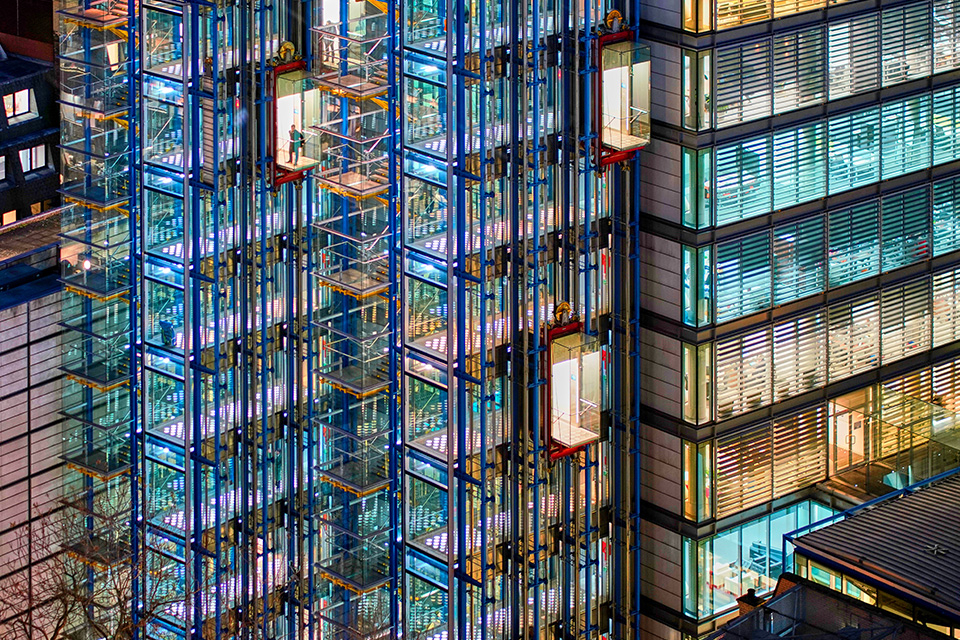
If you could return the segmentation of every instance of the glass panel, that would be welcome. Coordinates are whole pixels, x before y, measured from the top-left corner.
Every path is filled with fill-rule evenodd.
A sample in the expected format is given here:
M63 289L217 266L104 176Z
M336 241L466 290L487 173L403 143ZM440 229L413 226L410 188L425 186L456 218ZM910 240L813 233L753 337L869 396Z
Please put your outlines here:
M773 137L774 209L780 209L823 197L826 192L826 182L825 159L827 146L825 136L827 127L822 123L815 123L794 129L777 132Z
M882 110L882 178L886 179L930 166L930 96L924 95L913 98L884 104Z
M882 12L882 64L883 86L888 86L901 82L930 75L931 51L930 31L931 11L929 5L922 3L906 7L884 8Z
M880 273L879 214L879 203L875 201L829 213L829 287L837 287Z
M649 107L650 97L650 61L649 50L646 46L631 42L622 42L602 47L603 60L601 122L601 140L603 145L616 150L638 149L649 142L650 119Z
M934 0L933 5L933 44L934 74L960 66L960 3L955 0Z
M771 302L771 279L772 263L770 251L770 235L766 232L760 232L734 241L717 245L717 322L725 322L769 307Z
M721 128L771 115L772 104L771 57L771 42L767 39L752 41L743 45L718 49L716 55L717 64L716 79L716 127Z
M810 315L776 324L773 330L773 360L774 403L785 399L823 386L826 381L826 361L825 357L827 328L823 313L819 312Z
M769 329L762 330L718 341L716 348L717 390L717 414L720 419L734 416L770 404L772 397L771 383L772 367L770 335Z
M774 88L774 114L780 114L823 102L826 98L826 81L825 70L827 57L825 48L824 27L819 26L794 33L775 36L773 42L774 72L773 76Z
M817 293L824 291L824 247L823 218L819 215L800 223L775 227L773 231L773 280L774 304L779 305Z
M407 474L408 521L407 526L409 543L424 547L432 552L446 555L448 551L447 524L448 513L447 490L425 481L413 475Z
M830 195L836 193L874 182L879 180L880 145L879 108L872 108L846 115L829 119L829 149L828 153L829 189Z
M765 425L718 439L716 452L717 488L717 517L722 518L744 510L772 499L772 445L770 425Z
M933 93L933 164L939 164L960 158L960 87L956 87Z
M870 369L879 365L879 354L880 324L878 300L873 295L847 303L832 305L829 309L829 321L830 331L828 343L829 355L829 381L833 382Z
M960 198L960 178L953 178L936 182L933 186L933 235L934 255L938 256L955 250L960 249Z
M716 180L717 202L717 225L726 224L768 213L771 209L771 157L769 139L765 137L717 148L717 176Z
M769 0L716 0L717 30L769 19L771 16L771 8Z
M879 52L879 21L878 12L852 19L830 22L828 29L828 59L829 99L833 100L846 96L856 94L875 89L879 86L880 57Z
M887 271L929 258L931 250L930 241L930 190L927 186L885 197L882 201L882 240L883 244L882 263L882 270Z

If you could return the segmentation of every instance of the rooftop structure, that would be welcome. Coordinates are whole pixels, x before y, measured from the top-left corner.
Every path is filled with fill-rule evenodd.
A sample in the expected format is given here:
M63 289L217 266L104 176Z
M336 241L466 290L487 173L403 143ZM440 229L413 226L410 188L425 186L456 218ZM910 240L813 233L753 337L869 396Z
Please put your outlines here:
M741 600L742 613L715 633L709 636L709 640L771 640L775 638L822 640L942 640L945 636L938 631L908 622L889 612L789 574L784 574L780 579L774 593L766 600L754 597L752 603L748 597Z
M828 521L829 525L811 532L801 531L789 537L795 550L797 571L800 575L884 607L890 607L912 619L918 619L951 633L953 628L960 628L960 584L956 578L960 569L960 473L955 472L933 481L911 486L843 513Z

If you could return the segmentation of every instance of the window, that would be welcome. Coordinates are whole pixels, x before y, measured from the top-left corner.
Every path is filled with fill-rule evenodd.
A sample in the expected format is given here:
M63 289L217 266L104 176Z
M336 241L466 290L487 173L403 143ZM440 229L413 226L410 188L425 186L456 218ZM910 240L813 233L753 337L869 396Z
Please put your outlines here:
M934 255L938 256L955 250L960 249L960 176L933 183L933 233Z
M823 218L818 215L803 222L775 227L773 231L773 296L775 306L824 291L824 255Z
M880 273L879 214L879 202L875 201L829 213L829 287L838 287Z
M933 347L939 346L960 339L960 285L960 269L933 275Z
M6 180L6 157L0 154L0 182Z
M930 75L931 53L930 30L930 6L924 2L904 7L884 8L882 12L882 64L883 86L887 86L912 79Z
M955 160L960 158L960 86L933 93L933 164L935 165Z
M825 0L774 0L774 14L776 18L780 18L792 14L811 10L824 7L827 4Z
M698 248L683 246L682 250L683 288L683 321L690 326L702 326L711 322L713 297L712 292L712 274L711 247Z
M846 303L832 305L829 309L829 337L828 341L829 381L833 382L866 371L879 365L879 345L880 329L879 304L875 294Z
M683 441L683 489L684 515L687 519L699 522L713 517L714 509L712 504L714 495L713 484L713 471L715 467L712 441L707 441L699 444Z
M5 95L3 98L5 114L10 124L15 124L22 121L38 117L38 112L33 97L33 89L24 89L11 94Z
M931 253L929 220L930 216L930 192L926 186L885 197L882 202L882 270L887 271L929 258Z
M875 107L829 119L829 140L828 169L829 193L833 194L875 182L879 180L880 149L879 140L879 108Z
M952 69L960 66L960 0L933 0L933 64L935 73Z
M773 208L777 210L800 203L824 197L826 191L825 158L826 142L824 138L826 126L819 122L773 134L773 169L774 181Z
M712 68L712 54L710 50L702 51L682 50L682 62L683 126L688 129L697 130L708 128L712 126L711 108Z
M936 347L960 339L960 269L934 275L933 280L933 346Z
M878 87L880 61L879 52L879 27L878 14L876 13L848 20L832 22L828 28L828 60L829 96L831 100L875 89Z
M3 213L2 220L2 224L5 225L11 224L17 220L17 214L16 210L11 210Z
M721 128L771 115L772 102L771 89L771 61L770 40L765 39L752 41L742 45L717 49L716 127Z
M682 596L685 614L702 620L736 607L736 599L749 589L756 589L758 595L773 589L779 576L792 562L792 552L787 548L787 558L783 554L783 535L832 515L833 511L812 501L803 501L702 540L696 540L684 537L682 545Z
M771 431L767 423L762 426L719 438L717 442L717 517L721 518L734 514L772 499L772 448Z
M717 390L716 395L717 415L719 419L729 418L769 404L771 400L771 388L772 364L769 328L759 330L716 342L716 376Z
M929 348L930 344L930 320L928 316L930 303L930 283L926 278L906 285L885 290L881 294L881 319L882 323L881 340L881 353L882 363L886 364L909 356Z
M882 108L882 178L887 179L930 166L930 98L927 94L903 100L884 104Z
M773 424L773 499L778 498L824 480L827 474L827 414L826 407L821 405L800 413L776 419Z
M716 17L718 30L768 19L770 18L771 9L769 0L716 0Z
M825 344L826 334L826 322L822 312L816 313L776 324L773 329L773 401L777 402L823 386L826 380Z
M682 6L684 29L697 32L708 31L712 29L712 23L714 0L683 0Z
M825 46L822 27L815 27L803 31L775 36L773 43L773 82L775 90L773 110L774 114L780 114L822 102L826 97L825 60Z
M717 279L717 322L724 322L768 308L771 302L771 271L770 238L768 232L760 232L737 240L717 245L716 275Z
M47 166L46 150L44 145L39 145L26 149L22 149L19 153L22 169L25 174L29 172L41 169Z
M700 424L710 421L713 416L712 344L693 345L682 343L682 360L681 365L683 414L684 420L691 423Z
M716 173L716 216L718 225L739 221L768 213L771 209L771 163L770 144L767 137L759 138L717 148Z
M711 225L711 221L712 149L698 150L683 148L682 153L682 189L683 225L693 228L703 228Z

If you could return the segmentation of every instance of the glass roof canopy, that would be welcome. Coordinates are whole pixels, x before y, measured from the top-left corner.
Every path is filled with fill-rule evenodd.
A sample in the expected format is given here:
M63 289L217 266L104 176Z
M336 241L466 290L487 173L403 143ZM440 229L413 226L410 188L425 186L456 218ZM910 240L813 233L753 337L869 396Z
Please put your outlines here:
M832 402L830 476L871 496L878 496L927 479L960 466L960 414L938 405L882 385L874 385L837 397Z

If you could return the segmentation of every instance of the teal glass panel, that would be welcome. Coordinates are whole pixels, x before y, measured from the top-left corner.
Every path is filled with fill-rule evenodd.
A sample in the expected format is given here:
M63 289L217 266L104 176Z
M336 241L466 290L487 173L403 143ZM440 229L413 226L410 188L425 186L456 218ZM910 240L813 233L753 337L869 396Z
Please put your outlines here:
M829 122L829 140L828 163L829 194L833 194L878 181L880 173L880 141L879 108L871 108L865 110L832 118Z
M771 210L771 178L772 168L770 142L768 138L764 137L717 148L716 153L716 225L727 224L765 214Z
M767 308L771 302L771 272L770 237L767 232L761 232L730 242L719 244L716 249L717 254L716 275L717 322L723 322Z
M852 207L830 212L828 224L829 228L829 284L831 288L841 286L880 273L879 202L874 201Z
M818 215L803 222L775 227L773 231L773 292L774 304L778 305L821 292L824 288L824 237L823 218Z
M936 257L960 248L960 177L935 182L933 186L933 253Z
M916 189L884 197L882 201L882 268L885 272L929 258L931 253L930 232L930 189L925 186Z

